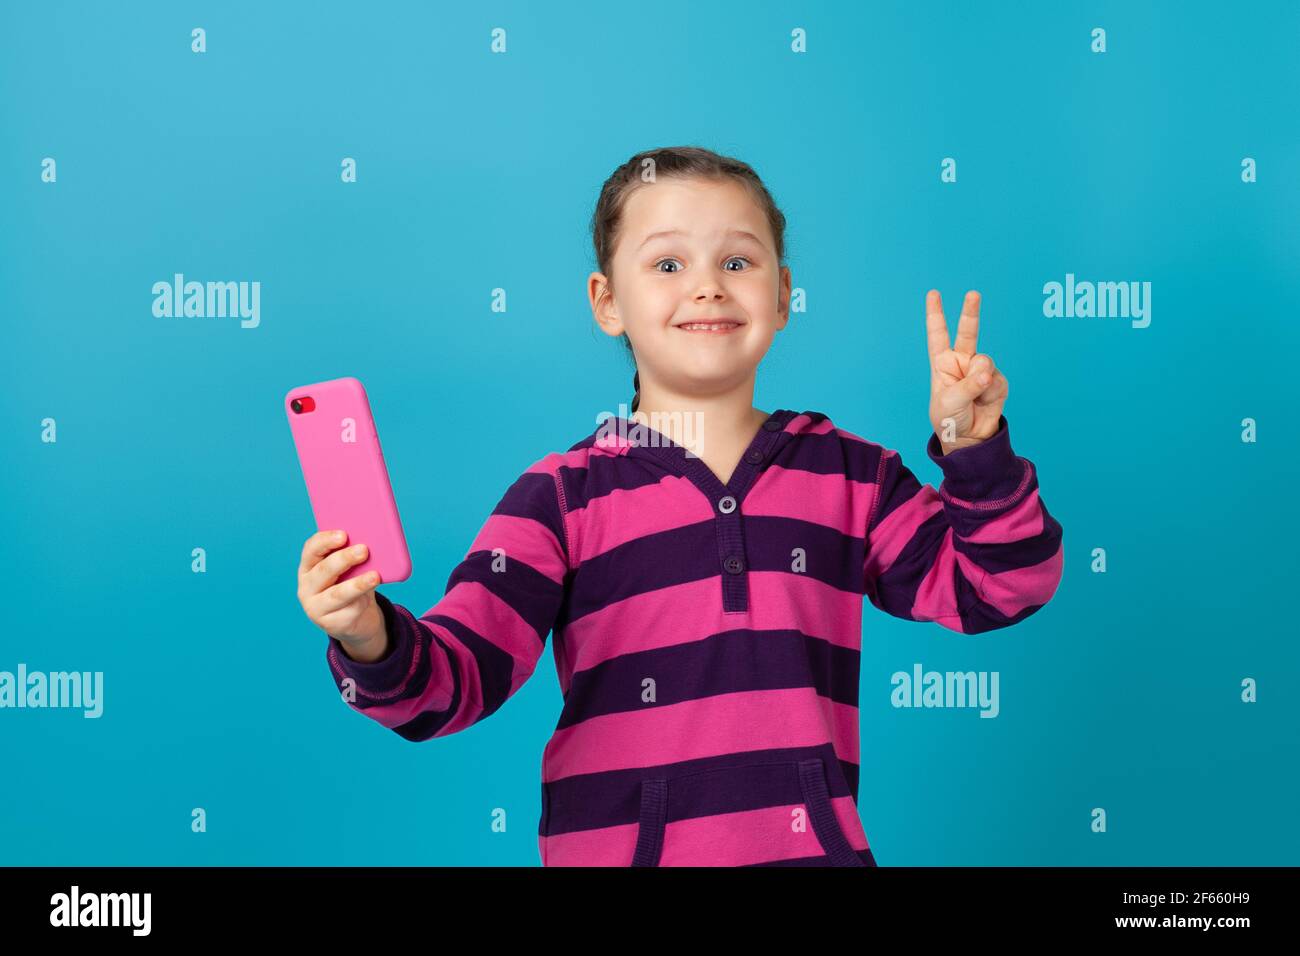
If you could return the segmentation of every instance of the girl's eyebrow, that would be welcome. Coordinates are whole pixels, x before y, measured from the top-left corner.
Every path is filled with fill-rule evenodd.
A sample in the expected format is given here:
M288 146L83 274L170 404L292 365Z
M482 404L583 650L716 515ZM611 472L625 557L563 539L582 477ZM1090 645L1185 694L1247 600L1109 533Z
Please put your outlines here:
M667 236L676 235L686 235L686 233L679 229L670 229L655 232L647 236L638 248L639 249L654 239ZM727 237L733 237L746 238L753 241L761 246L762 242L758 237L748 231L736 229L728 230Z

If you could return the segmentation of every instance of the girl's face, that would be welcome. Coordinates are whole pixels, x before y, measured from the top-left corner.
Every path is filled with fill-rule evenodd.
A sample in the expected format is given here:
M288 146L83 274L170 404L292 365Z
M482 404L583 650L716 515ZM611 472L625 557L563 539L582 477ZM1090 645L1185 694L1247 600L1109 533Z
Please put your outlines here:
M589 277L589 294L597 323L612 337L627 332L637 361L643 396L649 384L674 396L714 398L749 385L776 332L787 325L791 283L790 269L779 266L771 231L761 209L745 185L732 181L665 179L638 187L627 199L611 268L613 295L600 296L610 280L596 272ZM721 331L691 330L691 323L726 323Z

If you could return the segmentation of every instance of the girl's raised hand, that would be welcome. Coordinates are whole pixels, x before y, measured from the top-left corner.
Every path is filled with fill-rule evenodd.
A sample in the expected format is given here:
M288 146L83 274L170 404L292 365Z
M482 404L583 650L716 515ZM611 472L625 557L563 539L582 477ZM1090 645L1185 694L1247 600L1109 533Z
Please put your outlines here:
M978 444L996 433L1008 391L1008 381L996 368L990 357L976 351L979 326L980 293L974 290L967 292L959 321L956 340L951 346L939 291L931 289L926 296L926 324L931 376L930 418L944 454L956 449Z

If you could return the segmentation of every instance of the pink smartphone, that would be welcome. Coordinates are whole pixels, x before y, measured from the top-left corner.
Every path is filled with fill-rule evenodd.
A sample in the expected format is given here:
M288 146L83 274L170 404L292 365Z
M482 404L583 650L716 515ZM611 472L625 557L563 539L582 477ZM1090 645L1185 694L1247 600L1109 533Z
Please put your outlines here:
M371 571L379 572L381 584L407 580L413 567L366 393L359 379L348 377L292 388L285 397L285 407L318 530L343 529L347 535L346 545L365 544L370 549L365 561L344 571L337 580L341 582Z

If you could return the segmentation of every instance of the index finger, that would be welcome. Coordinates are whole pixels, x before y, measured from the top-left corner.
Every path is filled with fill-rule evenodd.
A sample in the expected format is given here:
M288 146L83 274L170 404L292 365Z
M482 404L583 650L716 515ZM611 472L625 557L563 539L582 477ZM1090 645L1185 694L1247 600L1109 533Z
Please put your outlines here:
M941 295L936 289L932 289L927 293L926 302L926 320L928 352L931 358L949 349L949 335L942 309Z
M299 573L306 574L323 558L343 545L346 540L346 534L332 529L318 531L307 539L301 557Z

